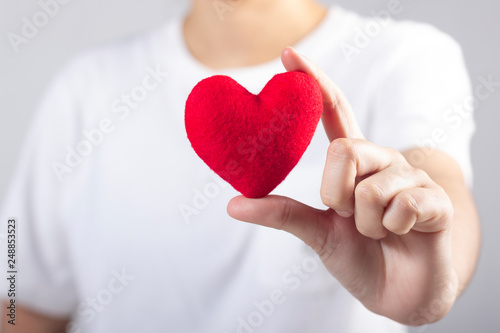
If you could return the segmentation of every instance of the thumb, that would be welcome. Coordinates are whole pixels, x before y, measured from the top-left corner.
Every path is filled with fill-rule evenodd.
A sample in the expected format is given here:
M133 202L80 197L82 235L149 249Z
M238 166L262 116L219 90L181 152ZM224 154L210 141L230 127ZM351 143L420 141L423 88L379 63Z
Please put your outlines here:
M271 195L266 197L257 199L250 199L243 196L238 196L232 199L228 204L227 210L229 215L238 220L264 226L289 232L302 240L320 255L322 254L324 248L330 237L331 227L333 221L329 219L325 218L325 211L316 209L294 200L286 197L274 195Z
M233 198L228 205L228 212L231 217L247 222L286 231L301 239L317 253L330 273L356 297L360 297L359 292L366 289L366 284L377 280L372 274L379 274L379 270L383 263L381 252L378 242L364 236L357 231L353 218L344 218L338 215L331 209L324 211L316 209L286 197L272 195L258 199L251 199L240 196Z

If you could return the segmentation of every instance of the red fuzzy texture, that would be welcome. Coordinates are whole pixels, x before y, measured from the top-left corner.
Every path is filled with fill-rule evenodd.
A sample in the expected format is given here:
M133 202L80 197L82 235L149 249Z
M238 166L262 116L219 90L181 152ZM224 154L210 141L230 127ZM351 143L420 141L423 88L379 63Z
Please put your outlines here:
M185 124L188 137L196 153L210 168L245 196L251 198L259 198L265 196L281 183L296 165L309 145L321 116L323 108L321 91L316 81L308 75L298 72L289 72L275 75L266 85L259 95L253 95L231 78L226 76L215 76L204 79L195 86L187 99L185 114Z

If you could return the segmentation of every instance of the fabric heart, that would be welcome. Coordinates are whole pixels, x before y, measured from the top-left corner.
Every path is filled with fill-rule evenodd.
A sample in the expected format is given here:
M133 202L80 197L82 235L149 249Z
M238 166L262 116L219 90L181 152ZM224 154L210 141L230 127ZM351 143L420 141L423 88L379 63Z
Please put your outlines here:
M204 79L194 87L186 102L185 123L188 138L199 157L217 174L245 196L251 198L259 198L265 196L281 183L296 165L310 143L322 113L322 96L319 86L315 80L306 74L298 72L289 72L275 75L257 96L252 94L231 78L226 76L215 76Z

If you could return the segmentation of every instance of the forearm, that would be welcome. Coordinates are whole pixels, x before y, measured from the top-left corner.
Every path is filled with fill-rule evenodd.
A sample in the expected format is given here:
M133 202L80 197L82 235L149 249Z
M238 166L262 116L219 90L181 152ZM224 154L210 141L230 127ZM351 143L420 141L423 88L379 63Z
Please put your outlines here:
M67 319L52 318L32 311L20 306L16 307L16 323L13 325L7 323L8 318L4 314L2 317L2 321L0 325L0 332L7 333L29 333L33 332L42 333L61 333L66 331L65 329L69 320ZM8 303L6 302L2 302L2 308L6 310Z
M402 153L413 166L424 170L434 181L444 189L450 198L454 209L454 218L452 224L452 264L458 279L458 284L456 292L456 298L460 295L466 287L473 276L477 262L480 250L480 222L472 195L464 179L460 168L456 162L450 157L444 153L436 150L431 152L427 148L423 152L428 157L417 163L410 158L412 150Z

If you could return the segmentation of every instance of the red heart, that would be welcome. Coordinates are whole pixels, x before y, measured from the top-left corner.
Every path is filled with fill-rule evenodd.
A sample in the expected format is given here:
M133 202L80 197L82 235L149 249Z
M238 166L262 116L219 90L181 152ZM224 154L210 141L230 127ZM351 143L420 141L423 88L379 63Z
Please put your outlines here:
M185 123L188 138L197 154L209 167L246 197L257 198L265 196L281 183L296 165L310 143L322 113L322 96L318 83L311 77L301 72L289 72L276 75L268 82L260 94L256 95L249 92L230 77L224 76L215 76L204 79L194 87L186 102Z

